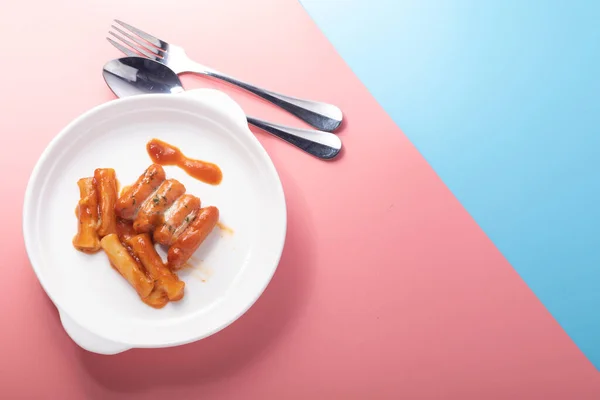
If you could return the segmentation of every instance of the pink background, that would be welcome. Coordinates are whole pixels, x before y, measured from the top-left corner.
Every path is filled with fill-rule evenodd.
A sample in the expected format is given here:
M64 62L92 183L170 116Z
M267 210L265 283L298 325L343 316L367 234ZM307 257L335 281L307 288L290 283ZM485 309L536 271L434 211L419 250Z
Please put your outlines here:
M0 240L3 258L0 346L0 387L5 398L97 399L178 398L299 398L522 399L600 399L600 376L543 307L398 128L363 87L295 0L217 1L182 0L169 12L156 0L55 1L19 2L2 6L2 82L0 130L4 143ZM104 40L112 18L120 18L186 48L191 56L232 75L283 93L335 103L344 110L346 122L340 134L346 148L340 159L332 163L320 162L261 132L256 133L276 164L284 185L289 209L288 237L281 264L269 288L250 311L227 329L203 341L173 349L135 350L111 357L91 354L79 349L62 330L56 311L40 287L28 263L21 234L21 212L23 195L30 171L49 140L81 112L113 98L100 75L103 63L121 55ZM241 91L197 77L185 77L187 87L216 87L233 96L248 112L274 121L302 125L299 121Z

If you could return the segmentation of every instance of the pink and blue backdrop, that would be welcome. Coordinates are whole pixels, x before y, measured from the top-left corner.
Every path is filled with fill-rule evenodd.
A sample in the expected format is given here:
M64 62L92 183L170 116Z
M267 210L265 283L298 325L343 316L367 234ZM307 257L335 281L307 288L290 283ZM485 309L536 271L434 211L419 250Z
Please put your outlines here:
M311 398L503 399L597 399L600 395L600 375L590 360L595 354L552 306L576 297L571 273L587 277L592 289L596 275L580 267L594 260L593 238L573 229L570 236L562 229L586 224L584 213L594 222L593 203L594 130L596 100L588 51L594 37L593 14L582 9L571 40L553 33L564 54L539 61L534 52L553 48L544 38L561 24L540 25L527 31L527 20L543 17L530 7L476 6L476 2L446 2L443 7L423 2L363 2L274 0L178 1L170 10L157 0L52 1L35 3L17 2L3 13L3 87L0 124L5 151L0 161L4 173L0 234L3 262L0 344L0 387L7 398L97 399L190 398L306 399ZM69 121L87 109L114 98L102 80L101 65L120 54L103 39L113 18L122 19L185 47L193 57L223 71L277 91L335 103L344 110L346 121L340 133L346 147L339 161L322 163L267 135L256 132L279 170L288 202L289 230L281 265L265 293L241 319L213 337L175 349L135 350L111 357L90 354L76 347L63 331L54 308L38 284L27 260L20 230L22 198L31 169L47 143ZM226 91L250 113L274 121L302 125L296 120L232 87L191 76L184 79L187 87L213 87ZM554 260L546 268L563 290L557 299L542 291L525 266L543 256ZM543 235L515 222L536 217ZM506 79L505 70L531 68L530 75ZM572 313L586 319L593 332L598 320L575 308ZM559 214L569 196L574 196L570 214ZM563 95L578 84L580 97ZM510 43L494 36L501 26ZM555 184L570 185L565 190L548 191ZM520 244L531 253L511 251ZM372 76L387 76L388 86Z

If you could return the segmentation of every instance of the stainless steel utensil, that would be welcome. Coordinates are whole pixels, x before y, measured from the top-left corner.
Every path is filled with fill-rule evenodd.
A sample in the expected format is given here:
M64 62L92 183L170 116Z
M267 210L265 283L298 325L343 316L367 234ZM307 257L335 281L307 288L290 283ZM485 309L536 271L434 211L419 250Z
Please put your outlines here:
M338 128L342 121L342 112L338 107L326 103L292 97L266 90L239 80L196 62L189 58L183 48L166 42L151 35L122 21L116 20L114 21L123 28L111 24L112 29L117 33L112 31L108 33L124 44L107 37L108 41L125 54L129 56L142 56L156 61L166 65L178 74L186 72L190 72L205 75L225 81L242 88L284 109L318 129L331 132Z
M164 64L143 57L131 56L110 61L103 67L103 76L107 84L117 97L125 97L138 94L155 93L182 93L184 89L177 74ZM338 136L328 132L295 128L275 124L252 117L246 117L249 123L275 136L280 138L314 156L323 159L331 159L337 156L341 150L342 144Z

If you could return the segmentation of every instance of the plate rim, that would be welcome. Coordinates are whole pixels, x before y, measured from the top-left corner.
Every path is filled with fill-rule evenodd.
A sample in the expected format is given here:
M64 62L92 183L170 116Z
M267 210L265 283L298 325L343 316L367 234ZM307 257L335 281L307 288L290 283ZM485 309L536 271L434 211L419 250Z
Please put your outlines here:
M197 341L210 336L226 328L246 313L262 295L270 283L279 266L285 245L287 233L287 207L285 195L280 177L269 154L248 127L243 110L231 97L224 93L215 89L197 89L192 91L179 94L143 94L125 98L110 100L91 108L74 118L56 134L46 146L31 171L26 188L23 202L22 221L22 231L29 263L40 285L60 313L64 313L84 330L94 334L106 340L126 345L135 348L152 348L176 346ZM49 158L60 142L60 140L76 127L90 117L107 109L130 103L142 102L146 99L159 99L164 99L168 102L181 100L191 104L200 103L217 110L208 100L217 100L229 107L225 114L238 125L253 145L261 160L268 168L274 184L277 195L281 201L281 214L278 218L281 224L281 235L278 243L272 245L272 251L275 255L273 262L273 267L269 268L268 275L260 285L260 289L241 307L235 315L227 316L226 321L204 332L190 334L176 340L162 340L158 343L139 342L112 337L93 330L85 323L75 318L73 314L68 312L66 307L52 295L48 289L48 285L32 255L35 244L27 226L32 223L32 215L37 200L33 197L33 191L43 185L45 180L40 177L43 167L49 162Z

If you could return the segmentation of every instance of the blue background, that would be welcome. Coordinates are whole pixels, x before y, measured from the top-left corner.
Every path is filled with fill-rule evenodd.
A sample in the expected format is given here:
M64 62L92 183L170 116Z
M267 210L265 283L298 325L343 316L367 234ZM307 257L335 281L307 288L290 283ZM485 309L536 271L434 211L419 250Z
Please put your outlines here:
M300 0L303 5L352 69L413 143L538 297L589 359L600 369L600 107L600 1L430 0Z

